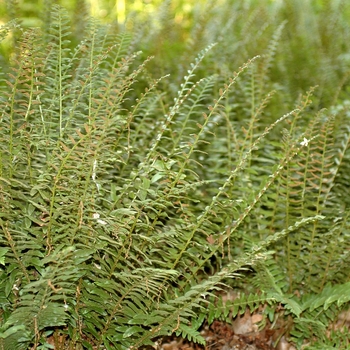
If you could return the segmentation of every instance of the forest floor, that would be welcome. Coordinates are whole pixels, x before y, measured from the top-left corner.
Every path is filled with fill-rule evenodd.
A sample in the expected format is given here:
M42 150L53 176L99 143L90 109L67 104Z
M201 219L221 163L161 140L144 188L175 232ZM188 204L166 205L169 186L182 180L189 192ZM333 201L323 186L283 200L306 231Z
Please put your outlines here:
M258 313L251 314L247 312L242 316L237 318L230 324L219 321L214 321L209 327L207 324L202 327L201 334L206 341L206 345L200 345L178 337L167 337L159 341L156 348L160 350L293 350L297 349L291 343L287 342L284 336L285 329L279 327L272 329L270 323L267 323L263 329L259 329L258 324L262 319L262 315Z
M288 331L291 325L284 320L278 321L272 326L270 322L266 322L263 327L260 327L263 318L261 310L252 314L248 311L243 315L235 318L231 324L220 321L215 321L209 326L205 323L200 332L202 336L206 341L206 345L199 345L182 338L173 336L161 339L154 348L158 350L296 350L296 347L291 343L287 341L285 335ZM350 309L340 313L336 321L332 324L326 334L330 336L330 330L350 330ZM350 338L347 344L344 349L349 349L350 343Z

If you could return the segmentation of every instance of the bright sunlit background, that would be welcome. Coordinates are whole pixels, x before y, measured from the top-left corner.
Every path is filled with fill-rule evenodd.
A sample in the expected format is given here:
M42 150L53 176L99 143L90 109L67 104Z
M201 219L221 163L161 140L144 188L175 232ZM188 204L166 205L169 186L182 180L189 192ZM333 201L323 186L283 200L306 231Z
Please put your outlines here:
M87 10L91 15L105 22L117 21L122 25L130 15L135 13L142 14L148 14L162 6L166 7L170 6L175 10L176 16L174 20L178 23L185 19L194 7L205 6L206 0L57 0L56 3L72 11L78 12ZM24 26L40 26L43 10L50 1L44 0L0 0L0 24L4 23L10 19L15 18L19 18ZM220 4L230 2L240 2L249 6L253 3L259 4L259 0L246 0L242 1L232 0L212 0L213 6L220 6ZM17 13L9 13L8 8L13 8L13 3L17 3ZM279 3L283 0L270 0L272 2Z
M149 13L162 6L170 6L176 9L177 16L176 21L181 21L186 14L191 11L193 6L199 6L205 2L204 0L197 0L193 1L183 0L172 0L168 1L160 0L58 0L56 3L70 10L79 11L87 9L92 16L108 22L117 20L120 23L124 23L128 15L135 13ZM0 2L0 22L5 23L9 18L20 18L24 26L37 26L41 24L40 15L46 5L47 1L43 0L18 0L17 4L18 13L8 13L9 3L13 3L15 0L6 0ZM215 4L219 5L222 0L218 0Z

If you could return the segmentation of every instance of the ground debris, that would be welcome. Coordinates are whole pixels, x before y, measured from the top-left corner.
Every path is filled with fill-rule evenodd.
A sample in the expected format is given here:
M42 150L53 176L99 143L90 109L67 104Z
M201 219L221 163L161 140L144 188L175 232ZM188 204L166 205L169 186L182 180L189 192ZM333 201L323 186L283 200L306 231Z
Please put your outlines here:
M159 350L295 350L294 346L286 341L284 337L280 337L279 342L275 345L275 340L278 335L278 330L274 330L267 327L259 331L253 321L259 319L259 317L248 317L246 313L240 319L235 321L233 325L220 321L214 321L210 326L206 325L202 329L201 334L207 342L205 346L190 342L182 338L174 337L167 337L158 342L156 349Z

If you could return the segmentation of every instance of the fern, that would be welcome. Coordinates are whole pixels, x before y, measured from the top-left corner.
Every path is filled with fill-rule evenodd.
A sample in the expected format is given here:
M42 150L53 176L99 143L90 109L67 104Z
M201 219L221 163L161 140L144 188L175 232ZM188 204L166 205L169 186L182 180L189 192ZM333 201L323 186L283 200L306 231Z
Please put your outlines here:
M124 28L74 14L74 23L66 10L47 1L43 29L27 29L11 22L0 31L4 43L16 31L16 45L2 74L0 105L0 347L4 349L48 348L52 339L61 339L55 347L123 349L153 346L155 340L172 334L206 345L199 327L216 319L231 322L241 314L262 309L273 325L277 318L285 318L288 325L285 332L300 349L308 340L310 349L317 345L345 344L346 332L325 333L341 311L349 306L349 224L349 202L347 196L349 148L348 103L341 100L346 86L333 70L329 77L320 66L331 57L322 52L322 60L311 49L316 68L305 62L306 71L319 72L320 86L297 96L305 87L307 77L290 75L301 66L297 49L291 53L297 63L292 66L284 40L294 28L299 34L305 27L298 17L308 5L270 5L266 8L227 2L219 8L207 3L205 15L198 6L188 15L201 20L189 32L182 32L170 2L165 2L155 22L142 13L143 30L130 20ZM329 47L329 26L316 22L321 26L320 37L305 36L300 44L303 48L318 38L317 47ZM232 289L238 298L224 302L219 295ZM339 89L336 95L327 90L324 82L335 81ZM317 108L331 97L338 104L327 110ZM292 8L291 21L285 21L284 9ZM225 20L234 10L236 21ZM253 37L260 52L249 45ZM338 42L333 45L339 54L341 49ZM175 54L185 51L182 59ZM316 33L315 21L310 29ZM300 55L312 56L304 50Z

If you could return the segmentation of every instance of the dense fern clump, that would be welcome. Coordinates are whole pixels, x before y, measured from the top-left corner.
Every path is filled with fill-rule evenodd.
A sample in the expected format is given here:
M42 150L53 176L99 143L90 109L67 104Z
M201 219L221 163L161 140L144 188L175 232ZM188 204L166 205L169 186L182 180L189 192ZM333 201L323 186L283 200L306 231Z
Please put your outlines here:
M136 14L130 29L121 30L117 24L106 25L93 18L71 22L69 12L57 5L49 5L43 28L25 28L13 19L1 28L0 37L7 46L11 36L16 36L15 46L3 60L8 62L1 74L0 103L0 349L135 349L154 344L157 339L172 334L180 335L200 344L206 344L199 331L202 323L221 319L229 322L247 310L263 309L265 320L288 319L285 335L299 348L320 349L346 346L348 333L337 328L327 332L340 313L349 307L350 229L349 225L350 137L349 101L345 99L349 63L344 57L349 41L333 40L332 31L346 35L343 17L335 17L338 10L329 2L299 23L298 17L312 1L286 1L284 6L275 1L267 7L228 1L218 6L206 5L204 13L195 6L191 15L196 25L183 32L178 24L165 20L173 18L170 3L166 1L153 22L146 16L141 20L143 31L138 27ZM237 298L223 302L220 294L235 290ZM325 11L334 19L332 28L321 18ZM300 36L305 25L313 31L310 35ZM253 39L258 43L256 51L250 44ZM316 60L313 65L306 61L312 57ZM331 59L340 64L333 68Z

